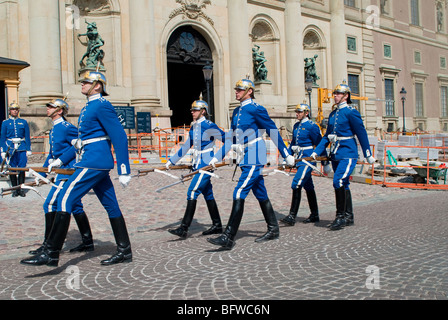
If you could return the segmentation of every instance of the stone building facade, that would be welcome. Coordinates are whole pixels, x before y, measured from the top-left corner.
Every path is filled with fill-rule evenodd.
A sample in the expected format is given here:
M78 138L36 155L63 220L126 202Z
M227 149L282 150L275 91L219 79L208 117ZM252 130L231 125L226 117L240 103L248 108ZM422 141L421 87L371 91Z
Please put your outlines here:
M368 98L357 103L370 134L376 129L397 130L401 128L403 116L399 90L404 87L407 92L405 104L406 129L448 131L448 74L446 59L448 55L447 3L443 0L366 0L0 0L0 56L30 64L19 72L21 82L11 89L11 80L0 79L0 89L7 92L0 108L5 109L11 100L18 100L22 108L21 113L31 124L33 134L39 134L50 127L43 107L50 99L63 97L68 93L70 107L70 121L75 122L85 102L78 83L81 58L86 51L87 41L85 34L88 23L95 22L104 43L104 64L111 101L116 106L133 106L136 112L151 112L153 127L168 128L190 124L190 104L202 93L205 101L210 99L214 122L227 129L232 110L236 105L233 88L236 81L249 75L254 80L253 53L257 47L266 57L267 81L256 82L256 101L267 107L278 126L293 127L295 105L309 99L305 88L304 59L316 56L315 67L319 77L311 93L312 115L317 115L318 88L333 88L345 80L359 96ZM206 82L202 71L205 66L213 67L212 79ZM324 115L329 115L331 104L323 104Z

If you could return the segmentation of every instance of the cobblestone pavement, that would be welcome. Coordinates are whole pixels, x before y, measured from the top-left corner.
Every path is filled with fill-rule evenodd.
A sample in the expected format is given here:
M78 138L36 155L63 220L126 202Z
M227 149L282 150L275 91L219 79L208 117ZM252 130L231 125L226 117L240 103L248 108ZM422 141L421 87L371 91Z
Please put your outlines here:
M155 173L133 180L127 189L122 189L113 170L112 175L118 198L128 226L134 253L134 262L107 267L100 266L100 261L115 252L115 245L107 216L94 194L88 194L84 199L85 210L89 217L97 250L86 254L69 254L66 249L78 244L80 238L76 224L72 221L60 263L58 268L23 266L18 261L28 256L28 251L40 245L43 235L44 221L42 207L43 201L35 192L29 192L26 198L0 198L0 300L70 300L74 299L91 300L105 299L120 300L271 300L315 299L320 300L347 299L399 299L447 300L448 294L448 221L446 214L448 200L446 191L428 191L392 188L356 183L351 184L355 214L355 225L339 231L329 231L325 226L333 220L335 215L334 194L330 178L314 177L321 219L317 224L305 225L299 222L293 227L281 226L281 239L262 243L255 243L254 239L267 231L258 203L251 193L247 199L242 222L233 251L222 251L207 242L201 232L209 227L210 221L204 199L200 197L189 237L180 241L166 231L178 225L185 211L187 186L178 185L158 194L153 191L174 181L166 176ZM291 177L278 174L266 178L266 185L275 211L279 219L288 214L291 196ZM231 181L233 168L225 167L216 171L223 179L214 179L214 190L223 222L227 222L231 210L233 189L236 183ZM305 192L303 192L298 221L309 215ZM48 193L48 187L40 187L43 197ZM186 171L171 171L179 176Z

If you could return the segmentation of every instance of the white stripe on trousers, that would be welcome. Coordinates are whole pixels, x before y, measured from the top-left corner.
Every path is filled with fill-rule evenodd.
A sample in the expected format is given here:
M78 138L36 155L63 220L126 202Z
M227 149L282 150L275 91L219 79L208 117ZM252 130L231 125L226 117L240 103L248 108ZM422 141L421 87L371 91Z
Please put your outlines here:
M238 190L236 195L236 199L240 199L240 195L242 191L247 185L251 178L256 167L254 164L251 169L246 179L242 185Z
M197 189L198 189L202 179L204 175L204 173L201 173L199 178L191 193L190 197L193 199L194 199L194 195Z
M339 187L342 187L343 185L343 180L351 173L349 172L353 159L349 159L349 161L343 176L342 177L339 181Z
M66 212L67 212L66 207L66 203L70 194L77 182L79 182L84 176L88 171L90 169L83 169L82 171L74 181L72 181L65 194L62 200L61 207L61 211Z
M48 212L53 212L53 206L55 202L57 199L58 194L59 194L61 189L57 188L56 188L55 192L54 192L52 197L49 203L48 208ZM62 180L58 186L62 188L64 184L64 180L63 182Z
M308 166L306 166L302 173L302 175L296 186L296 188L300 186L301 186L303 179L304 179L308 169L310 169L310 167Z

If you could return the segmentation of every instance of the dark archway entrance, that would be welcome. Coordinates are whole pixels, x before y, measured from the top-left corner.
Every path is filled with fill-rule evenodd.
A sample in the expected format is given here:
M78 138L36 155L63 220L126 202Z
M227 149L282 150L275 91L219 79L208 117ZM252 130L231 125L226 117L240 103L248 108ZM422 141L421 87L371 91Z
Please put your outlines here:
M209 104L211 116L211 120L214 121L213 77L209 84L210 92L207 92L207 86L202 69L207 63L213 64L211 49L203 36L197 31L190 26L185 26L177 29L173 32L168 42L167 49L168 88L169 104L170 108L173 112L171 119L172 128L185 125L189 126L191 122L191 117L190 108L193 101L199 99L200 94L203 93L203 99ZM206 101L209 95L211 101Z

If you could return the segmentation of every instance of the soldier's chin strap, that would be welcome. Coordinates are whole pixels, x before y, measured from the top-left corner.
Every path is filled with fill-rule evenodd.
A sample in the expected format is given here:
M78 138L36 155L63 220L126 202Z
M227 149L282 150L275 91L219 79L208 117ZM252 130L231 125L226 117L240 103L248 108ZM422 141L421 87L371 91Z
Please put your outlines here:
M90 96L95 87L98 82L97 80L93 82L91 87L88 92L86 96L87 96L87 98Z

